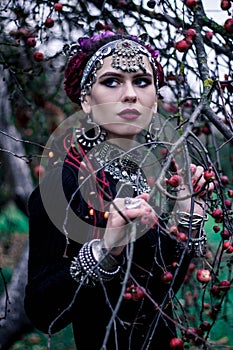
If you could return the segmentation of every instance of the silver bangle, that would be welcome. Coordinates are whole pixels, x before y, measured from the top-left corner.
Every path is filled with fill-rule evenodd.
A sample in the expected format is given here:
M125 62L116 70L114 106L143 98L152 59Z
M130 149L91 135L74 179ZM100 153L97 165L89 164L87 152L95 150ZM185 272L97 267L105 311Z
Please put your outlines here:
M91 241L91 246L93 255L95 259L99 264L100 268L101 268L108 271L114 270L119 264L119 262L113 257L108 249L106 249L104 245L104 241L101 239L95 239Z
M98 246L101 240L93 240L84 244L80 250L77 257L74 257L71 263L70 268L70 273L73 279L80 283L81 281L84 285L91 286L95 286L96 282L101 280L105 282L109 281L117 275L120 271L121 267L114 258L107 254L107 261L104 256L103 259L98 261L95 257L93 253L93 245ZM105 262L103 265L103 260Z
M178 224L186 228L192 228L192 230L199 230L203 222L204 221L208 220L208 216L206 213L204 217L202 215L194 213L191 214L186 212L179 212L179 211L175 213L175 219Z
M176 246L176 252L179 256L180 255L180 251L185 249L185 247L187 247L187 251L190 255L191 253L195 256L193 257L197 257L204 256L206 252L207 238L206 233L203 229L201 236L196 238L191 238L186 242L177 241Z
M190 253L191 252L193 252L195 257L199 257L205 255L206 251L206 247L207 239L206 233L207 232L203 231L203 235L197 238L190 238L188 245Z

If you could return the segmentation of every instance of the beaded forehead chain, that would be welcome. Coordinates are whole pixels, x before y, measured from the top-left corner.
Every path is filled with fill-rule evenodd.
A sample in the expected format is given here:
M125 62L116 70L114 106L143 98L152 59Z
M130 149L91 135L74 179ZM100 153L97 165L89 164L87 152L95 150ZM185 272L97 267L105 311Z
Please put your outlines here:
M97 51L90 59L87 63L85 67L80 85L81 85L82 90L87 84L89 88L94 82L96 78L96 70L102 67L103 63L103 59L108 56L112 55L112 67L127 72L135 72L140 69L145 71L145 64L143 61L143 55L147 56L154 70L156 82L155 83L157 92L158 91L157 72L157 68L153 58L149 51L145 47L138 43L132 40L128 39L119 39L114 41L113 41L106 44L99 49Z

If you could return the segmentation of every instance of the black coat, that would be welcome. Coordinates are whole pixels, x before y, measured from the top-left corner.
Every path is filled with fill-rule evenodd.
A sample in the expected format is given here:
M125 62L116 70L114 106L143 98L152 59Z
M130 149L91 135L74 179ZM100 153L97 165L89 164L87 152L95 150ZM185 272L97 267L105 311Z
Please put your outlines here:
M55 333L72 322L77 350L101 350L107 331L107 350L141 350L145 349L162 350L169 350L169 340L176 335L175 324L169 320L172 316L172 298L181 285L189 264L191 257L183 253L176 241L157 228L150 230L134 242L131 269L132 280L128 280L128 286L136 281L145 288L149 297L145 297L138 300L127 300L122 297L123 281L128 264L128 259L123 263L121 275L104 284L98 283L95 287L81 286L70 276L70 266L72 258L76 256L84 241L93 231L93 225L105 226L107 221L97 215L96 221L88 216L88 206L81 193L77 189L79 185L80 170L69 161L63 166L55 166L45 177L40 186L33 191L29 201L29 221L30 245L28 271L28 283L26 287L25 306L26 313L36 327L46 333ZM161 282L161 276L164 269L173 272L174 280L168 284ZM108 173L106 176L111 194L114 198L116 182ZM109 323L120 296L122 301L113 322ZM67 247L67 238L63 231L64 220L66 224L66 230L72 234ZM90 182L86 182L86 191L93 193ZM180 262L179 268L174 267L174 262ZM71 204L67 210L67 203ZM65 195L60 193L64 190Z

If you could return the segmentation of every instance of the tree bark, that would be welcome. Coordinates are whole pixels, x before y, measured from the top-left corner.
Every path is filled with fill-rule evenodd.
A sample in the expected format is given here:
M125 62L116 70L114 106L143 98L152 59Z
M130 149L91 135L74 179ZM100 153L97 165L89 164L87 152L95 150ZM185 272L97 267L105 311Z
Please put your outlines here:
M6 71L1 70L0 74L2 78L5 74L5 81L1 78L0 87L0 92L1 96L0 103L0 130L3 132L0 136L0 148L3 150L2 155L2 160L7 170L7 179L12 189L12 194L18 207L25 213L27 213L27 200L33 188L33 183L28 164L23 160L13 155L23 155L25 152L22 142L18 141L21 137L14 125L10 125L9 121L11 114L11 105L8 97L6 84L9 74L6 78ZM24 290L27 280L28 243L25 248L14 271L11 281L7 287L7 292L0 298L0 316L5 318L0 320L0 350L7 350L22 333L33 328L25 313L24 308Z
M21 256L17 266L14 271L14 273L10 284L7 289L9 300L7 307L6 317L0 321L0 350L7 350L13 345L15 341L19 339L23 333L31 331L33 327L25 314L23 301L24 299L24 292L27 275L26 270L27 272L28 245L27 244ZM5 312L7 300L5 295L0 299L0 306L1 316Z

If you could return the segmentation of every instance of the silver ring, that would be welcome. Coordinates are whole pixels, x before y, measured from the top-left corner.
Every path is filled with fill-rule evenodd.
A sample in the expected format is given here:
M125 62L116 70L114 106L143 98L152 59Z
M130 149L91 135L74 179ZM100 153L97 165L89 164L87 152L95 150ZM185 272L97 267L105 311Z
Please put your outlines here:
M125 202L125 208L128 209L135 209L140 207L142 202L142 200L140 198L133 201L131 199L127 198L126 197ZM127 199L127 202L126 200Z
M131 198L127 197L124 199L124 204L126 205L131 204L132 200Z

